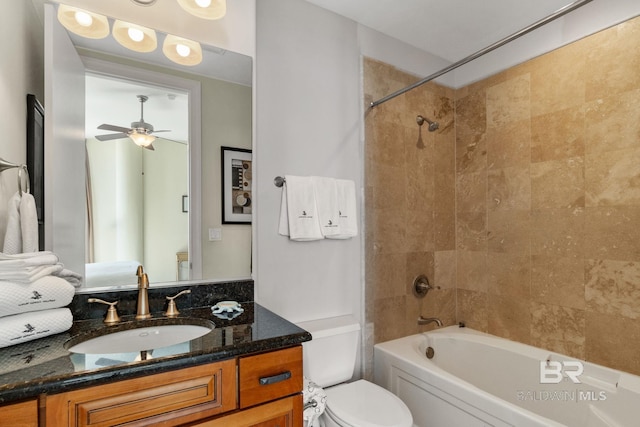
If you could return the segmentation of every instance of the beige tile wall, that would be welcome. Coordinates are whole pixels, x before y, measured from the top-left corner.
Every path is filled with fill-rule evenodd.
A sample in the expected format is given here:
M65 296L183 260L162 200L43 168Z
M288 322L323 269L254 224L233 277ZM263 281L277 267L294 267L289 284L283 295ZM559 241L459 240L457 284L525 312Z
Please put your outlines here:
M430 83L366 112L366 279L367 315L371 344L419 331L415 320L419 314L440 316L448 325L463 320L469 327L640 375L640 189L640 18L636 18L456 91ZM365 58L365 103L377 99L416 79L387 65ZM441 288L420 301L411 295L409 284L417 273L425 273ZM420 132L414 118L418 113L440 121L437 133Z

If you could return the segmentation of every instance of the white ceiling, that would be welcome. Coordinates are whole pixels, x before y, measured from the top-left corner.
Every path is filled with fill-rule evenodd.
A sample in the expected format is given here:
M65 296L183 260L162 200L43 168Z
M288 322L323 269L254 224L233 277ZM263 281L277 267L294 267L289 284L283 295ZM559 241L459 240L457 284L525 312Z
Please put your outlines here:
M573 1L567 0L381 0L305 0L311 3L351 19L368 27L449 61L453 63L543 18Z

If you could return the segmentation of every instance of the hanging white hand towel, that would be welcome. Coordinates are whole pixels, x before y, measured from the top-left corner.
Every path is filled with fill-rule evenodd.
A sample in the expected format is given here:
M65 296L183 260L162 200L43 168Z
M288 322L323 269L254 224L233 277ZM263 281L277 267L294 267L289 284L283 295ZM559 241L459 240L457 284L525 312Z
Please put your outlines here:
M71 328L73 321L73 317L69 308L57 308L48 310L18 314L11 316L0 318L0 347L5 347L37 339L67 331Z
M22 193L19 210L20 216L20 224L22 239L22 253L38 252L39 248L38 227L38 222L36 206L34 197L29 193Z
M7 226L4 238L3 254L17 254L22 253L22 235L20 223L20 214L19 210L20 206L20 195L17 191L9 200L7 210Z
M328 235L327 238L334 239L346 239L357 236L358 232L358 224L355 182L351 180L335 179L336 188L338 213L339 216L338 221L340 233L335 235Z
M318 213L318 218L323 236L329 238L333 236L339 236L341 233L339 222L339 212L337 200L337 195L336 180L332 178L313 176L312 180Z
M291 240L300 241L306 241L319 240L323 238L318 219L317 205L316 205L312 181L310 177L305 177L286 175L284 188L282 197L287 199L281 202L281 217L279 229L279 233L283 235L288 235ZM287 217L285 222L283 216L286 212ZM286 206L286 210L282 210Z

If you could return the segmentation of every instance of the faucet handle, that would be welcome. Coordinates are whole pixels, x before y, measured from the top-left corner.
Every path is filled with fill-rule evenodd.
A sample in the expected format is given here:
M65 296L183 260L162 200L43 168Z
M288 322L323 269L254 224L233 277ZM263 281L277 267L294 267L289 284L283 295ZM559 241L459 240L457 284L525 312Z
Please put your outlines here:
M103 322L106 324L114 324L119 323L120 319L115 306L119 301L112 302L108 302L97 298L90 298L87 300L90 304L95 302L104 304L109 305L109 309L107 311L105 318Z
M136 276L140 277L139 278L144 274L144 270L142 265L139 265L137 268L136 272Z
M180 292L172 297L166 296L166 299L169 301L167 309L163 314L168 317L175 317L179 315L179 310L178 312L176 304L174 300L174 299L181 295L191 293L191 289L187 289Z

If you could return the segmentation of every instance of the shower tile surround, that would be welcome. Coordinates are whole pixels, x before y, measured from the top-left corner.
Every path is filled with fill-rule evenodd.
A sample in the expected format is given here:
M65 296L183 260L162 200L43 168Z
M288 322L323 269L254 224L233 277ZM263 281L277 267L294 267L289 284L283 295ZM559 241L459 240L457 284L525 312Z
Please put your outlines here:
M365 112L366 268L367 363L364 370L370 376L372 344L433 328L415 324L419 314L440 317L446 325L462 321L471 328L640 375L640 200L640 18L635 18L457 90L429 83ZM364 58L365 104L414 82L417 78L378 61ZM425 299L415 299L409 285L418 273L425 273L440 289L430 292ZM431 133L414 122L418 113L440 123L440 130Z

